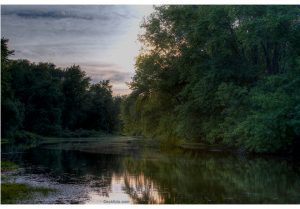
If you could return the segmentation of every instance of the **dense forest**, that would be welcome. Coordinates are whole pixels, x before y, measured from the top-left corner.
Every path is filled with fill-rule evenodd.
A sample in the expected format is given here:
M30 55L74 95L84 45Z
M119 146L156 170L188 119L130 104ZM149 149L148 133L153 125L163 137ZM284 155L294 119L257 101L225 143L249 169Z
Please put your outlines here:
M176 5L156 7L155 11L141 24L145 32L138 37L143 44L143 48L136 60L136 72L130 85L132 92L124 101L121 110L121 116L124 124L123 131L128 134L139 135L164 139L170 144L183 140L230 147L235 147L245 151L256 152L292 152L300 143L300 10L300 6L188 6Z
M31 133L47 136L87 136L95 132L111 133L119 129L118 117L121 98L112 96L112 87L107 79L98 83L92 84L91 80L79 66L72 66L65 69L61 69L50 63L32 63L27 60L12 60L8 57L14 53L8 47L8 39L2 38L1 41L1 100L1 125L2 137L23 139L30 136Z

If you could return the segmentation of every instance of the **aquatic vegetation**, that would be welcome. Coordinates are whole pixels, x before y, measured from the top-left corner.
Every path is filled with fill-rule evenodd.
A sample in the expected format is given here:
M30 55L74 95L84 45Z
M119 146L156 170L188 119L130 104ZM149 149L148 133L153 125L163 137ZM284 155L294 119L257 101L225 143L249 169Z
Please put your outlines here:
M45 196L49 194L50 192L54 192L56 190L52 189L43 187L33 187L25 184L11 183L2 183L1 186L1 203L4 204L14 204L22 202L22 201L32 199L36 193L37 193L41 194Z
M1 169L2 173L4 171L9 171L14 170L18 168L18 165L13 162L9 161L1 161Z

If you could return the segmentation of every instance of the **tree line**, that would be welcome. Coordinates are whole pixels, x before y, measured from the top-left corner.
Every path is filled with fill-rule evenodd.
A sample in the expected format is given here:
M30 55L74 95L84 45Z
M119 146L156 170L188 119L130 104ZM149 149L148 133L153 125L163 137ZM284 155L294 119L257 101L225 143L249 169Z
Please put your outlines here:
M183 140L228 146L252 152L289 152L300 145L300 6L191 6L173 5L156 7L154 12L141 24L145 32L138 37L144 46L136 60L136 72L129 86L133 92L126 97L122 104L121 111L121 117L124 125L123 130L126 134L141 135L164 139L171 143Z
M1 130L2 137L11 137L20 131L32 132L40 135L49 136L68 136L74 132L87 134L91 132L100 132L111 133L118 130L118 124L119 106L121 98L112 96L112 87L109 80L104 80L97 83L91 83L91 78L78 66L74 65L64 69L56 67L53 63L33 63L27 60L12 60L8 58L15 53L8 48L8 39L2 38L1 41Z

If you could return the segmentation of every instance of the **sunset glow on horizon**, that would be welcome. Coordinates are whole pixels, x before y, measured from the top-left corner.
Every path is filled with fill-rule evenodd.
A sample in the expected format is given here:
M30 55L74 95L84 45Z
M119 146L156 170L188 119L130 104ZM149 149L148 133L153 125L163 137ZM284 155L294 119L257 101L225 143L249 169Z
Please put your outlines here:
M120 95L128 94L130 91L126 83L130 81L134 73L134 66L135 58L138 54L140 46L137 40L138 35L141 31L140 26L144 17L148 16L153 10L153 6L149 5L132 6L132 5L121 6L101 5L42 5L36 6L32 5L20 6L6 5L1 7L2 36L10 40L9 44L11 49L15 50L15 54L10 58L15 59L27 59L33 62L50 62L59 67L66 67L72 65L79 65L91 78L93 82L98 82L102 80L110 80L113 87L113 95Z

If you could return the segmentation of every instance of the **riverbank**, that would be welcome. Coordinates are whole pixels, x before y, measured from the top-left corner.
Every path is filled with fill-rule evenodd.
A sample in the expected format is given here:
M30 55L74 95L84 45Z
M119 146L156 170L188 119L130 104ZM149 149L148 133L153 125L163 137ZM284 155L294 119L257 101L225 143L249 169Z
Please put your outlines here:
M198 152L219 152L230 153L236 155L245 155L268 156L279 156L286 157L293 156L299 157L299 152L289 153L290 152L270 153L259 153L249 152L244 149L220 144L207 144L199 142L181 141L170 143L153 138L145 138L141 136L128 136L112 134L107 134L98 132L90 137L49 137L41 136L30 133L30 135L35 135L34 140L28 140L24 139L22 143L13 143L13 140L4 139L1 140L1 144L6 147L11 147L9 152L16 152L40 146L54 149L56 148L68 150L74 150L93 153L114 154L125 155L137 153L146 148L154 148L157 150L163 150L168 152L176 150Z
M38 197L43 198L51 193L55 192L56 190L52 188L37 186L32 185L23 183L17 183L16 180L17 179L21 169L18 165L13 162L9 161L1 161L1 204L11 204L24 203L34 201Z

